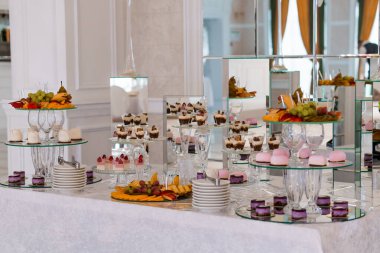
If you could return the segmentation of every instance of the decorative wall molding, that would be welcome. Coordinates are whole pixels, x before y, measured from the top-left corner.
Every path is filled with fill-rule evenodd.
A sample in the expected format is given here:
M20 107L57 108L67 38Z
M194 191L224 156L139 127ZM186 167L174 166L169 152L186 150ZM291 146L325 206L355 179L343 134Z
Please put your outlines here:
M203 54L203 13L202 0L183 0L183 13L184 35L184 85L185 95L203 95L203 64L202 60Z

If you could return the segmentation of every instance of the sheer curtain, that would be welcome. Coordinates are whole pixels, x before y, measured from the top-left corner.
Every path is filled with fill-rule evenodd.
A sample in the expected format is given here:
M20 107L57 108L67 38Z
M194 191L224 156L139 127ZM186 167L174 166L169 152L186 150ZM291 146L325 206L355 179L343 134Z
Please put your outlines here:
M271 2L272 16L272 32L273 50L273 54L277 54L277 43L278 39L277 32L278 27L277 16L277 0L272 0ZM289 5L289 0L282 0L281 7L281 22L282 36L284 36L285 31L287 22Z

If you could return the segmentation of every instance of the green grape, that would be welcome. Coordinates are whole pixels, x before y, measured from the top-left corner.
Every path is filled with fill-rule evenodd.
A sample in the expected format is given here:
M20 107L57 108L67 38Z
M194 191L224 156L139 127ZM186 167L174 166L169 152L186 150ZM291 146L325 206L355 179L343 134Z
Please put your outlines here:
M28 93L28 97L32 97L33 93Z
M293 108L288 112L293 115L297 115L297 110L294 108Z
M308 110L306 110L302 112L302 116L305 117L307 117L309 114Z

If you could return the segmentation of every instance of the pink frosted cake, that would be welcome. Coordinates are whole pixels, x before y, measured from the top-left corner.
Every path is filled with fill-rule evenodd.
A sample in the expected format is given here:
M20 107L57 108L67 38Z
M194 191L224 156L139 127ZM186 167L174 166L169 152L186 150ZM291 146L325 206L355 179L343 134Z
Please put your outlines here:
M309 166L319 166L321 167L326 166L327 162L326 163L326 158L324 156L320 155L312 155L309 159Z
M272 155L275 156L281 155L285 156L290 157L290 153L289 149L285 148L280 148L273 150Z
M226 169L222 169L218 170L218 175L219 179L228 180L229 178L229 171Z
M334 150L336 151L332 151L329 155L329 159L328 157L329 162L345 162L347 158L346 153L340 150Z
M287 166L289 162L289 158L288 157L283 155L278 155L280 156L272 156L270 162L271 165L276 166Z
M301 159L308 159L311 155L312 152L311 149L307 148L303 148L299 151L298 156Z
M272 155L270 153L266 152L261 152L257 154L255 159L257 163L270 163L271 161L271 159Z

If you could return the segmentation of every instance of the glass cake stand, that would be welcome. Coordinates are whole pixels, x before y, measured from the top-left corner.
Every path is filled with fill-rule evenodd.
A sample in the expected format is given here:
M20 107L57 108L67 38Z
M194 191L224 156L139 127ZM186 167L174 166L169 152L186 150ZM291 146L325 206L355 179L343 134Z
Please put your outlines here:
M319 216L321 212L320 208L315 204L321 188L322 178L322 170L332 170L345 168L353 165L352 161L347 161L339 163L334 163L328 162L326 166L312 166L308 165L308 159L299 160L301 159L294 160L290 159L288 166L274 166L269 164L254 162L256 161L250 161L250 166L258 168L265 168L271 170L283 170L283 180L288 199L288 204L284 211L288 214L290 214L292 208L300 208L300 202L305 192L308 201L308 205L307 207L308 215L313 216Z
M136 174L140 174L134 168L127 170L119 170L121 171L115 170L101 170L97 169L97 166L92 166L92 170L96 173L98 174L115 176L115 182L110 184L110 188L114 189L113 188L118 185L121 185L122 183L121 177L124 176L131 176L136 175L136 178L139 179L139 176ZM149 172L149 168L145 166L142 171L142 173L147 173Z
M283 212L282 207L275 207L271 206L271 215L264 217L256 216L255 212L250 210L250 206L244 205L246 206L241 206L236 209L235 212L237 215L243 218L261 221L273 222L277 223L296 224L312 224L329 223L350 221L359 219L365 216L367 212L357 207L349 206L349 212L347 217L341 218L335 218L331 216L330 206L323 208L324 214L316 217L307 217L306 219L298 220L293 220L291 216Z

